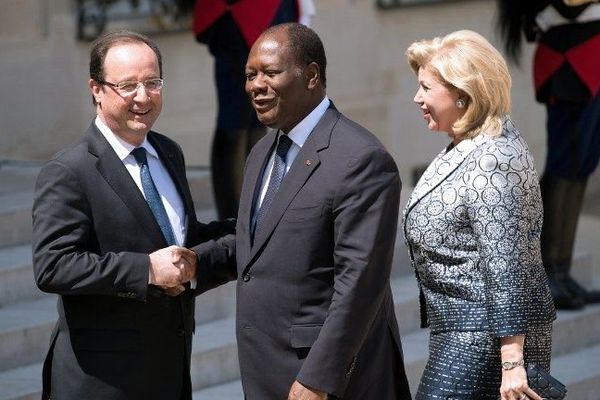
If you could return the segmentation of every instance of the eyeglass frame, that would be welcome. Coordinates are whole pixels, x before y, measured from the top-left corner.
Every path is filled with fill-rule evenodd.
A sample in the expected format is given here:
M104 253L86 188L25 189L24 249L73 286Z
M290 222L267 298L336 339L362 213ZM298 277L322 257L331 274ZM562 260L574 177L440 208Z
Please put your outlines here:
M96 81L102 85L107 85L114 89L121 95L127 97L136 94L141 86L143 86L145 91L153 92L157 93L161 91L164 86L164 78L152 78L142 81L126 81L120 82L116 84L102 79ZM150 81L160 81L160 87L156 89L147 89L146 83ZM136 88L129 92L123 92L122 84L129 84L127 83L136 84Z

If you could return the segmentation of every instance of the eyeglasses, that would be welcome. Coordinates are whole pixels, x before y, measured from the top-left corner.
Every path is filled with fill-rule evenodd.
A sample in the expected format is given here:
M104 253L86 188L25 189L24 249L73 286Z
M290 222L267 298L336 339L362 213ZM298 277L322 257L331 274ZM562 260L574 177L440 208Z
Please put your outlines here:
M140 86L143 86L147 92L159 92L163 87L164 83L163 79L157 78L153 78L141 82L131 81L124 81L116 84L103 80L98 81L98 83L103 84L110 86L116 90L120 95L124 96L128 96L132 95L137 92Z

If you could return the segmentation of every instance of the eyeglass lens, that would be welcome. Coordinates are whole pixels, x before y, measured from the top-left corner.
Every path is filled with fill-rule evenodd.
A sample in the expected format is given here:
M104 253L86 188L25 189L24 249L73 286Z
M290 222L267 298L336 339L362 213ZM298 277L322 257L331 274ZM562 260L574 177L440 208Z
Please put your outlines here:
M163 86L163 79L150 79L142 82L126 81L115 85L116 89L123 94L131 94L137 91L140 86L144 86L146 91L159 91Z

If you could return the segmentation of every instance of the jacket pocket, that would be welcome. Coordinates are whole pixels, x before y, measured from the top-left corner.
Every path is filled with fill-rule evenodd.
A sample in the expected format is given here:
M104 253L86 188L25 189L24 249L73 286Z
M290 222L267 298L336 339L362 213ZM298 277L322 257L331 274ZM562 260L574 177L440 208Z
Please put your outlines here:
M323 324L310 324L308 325L292 325L291 330L291 344L292 348L302 348L311 347L316 340L319 334Z

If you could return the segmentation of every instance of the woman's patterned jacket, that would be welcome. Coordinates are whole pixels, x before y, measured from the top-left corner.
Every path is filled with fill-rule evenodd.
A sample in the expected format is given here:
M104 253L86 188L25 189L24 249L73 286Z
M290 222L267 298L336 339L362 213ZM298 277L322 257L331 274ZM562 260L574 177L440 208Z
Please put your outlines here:
M497 337L526 334L529 325L547 323L555 319L555 312L540 254L540 236L543 218L543 210L537 173L527 145L509 117L505 117L502 134L496 138L481 134L472 139L464 139L455 147L443 150L431 163L416 186L404 210L404 233L420 290L421 312L421 324L435 332L454 330L463 331L485 330Z

